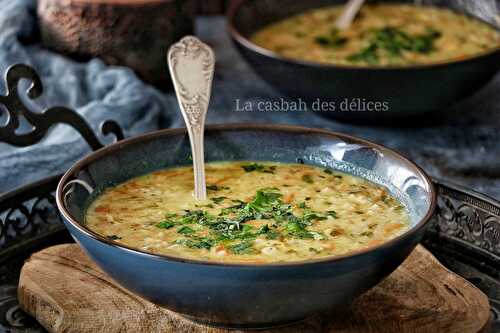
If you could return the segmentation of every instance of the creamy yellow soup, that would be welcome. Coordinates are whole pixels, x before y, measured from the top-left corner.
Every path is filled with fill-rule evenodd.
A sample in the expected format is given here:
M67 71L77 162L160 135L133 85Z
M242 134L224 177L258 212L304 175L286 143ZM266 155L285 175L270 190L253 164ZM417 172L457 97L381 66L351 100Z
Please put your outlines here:
M364 6L351 26L343 32L335 28L335 22L344 7L332 6L308 11L272 24L255 33L251 38L255 44L289 58L314 62L346 65L367 66L401 65L422 64L463 59L500 46L500 33L492 27L478 20L456 13L451 10L428 6L419 6L399 4L375 4Z
M253 162L227 162L206 164L208 198L205 202L195 201L193 197L193 167L181 167L159 171L139 177L105 190L89 206L86 216L86 223L89 228L99 234L123 244L149 252L185 258L224 262L242 262L259 263L286 262L340 255L379 244L399 235L409 228L409 215L406 208L382 187L357 177L327 169L301 164L288 164Z

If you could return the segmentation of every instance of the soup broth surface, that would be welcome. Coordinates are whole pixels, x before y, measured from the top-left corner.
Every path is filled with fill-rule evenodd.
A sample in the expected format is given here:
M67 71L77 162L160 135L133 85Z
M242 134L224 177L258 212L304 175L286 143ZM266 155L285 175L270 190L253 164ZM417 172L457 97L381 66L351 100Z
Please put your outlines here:
M419 6L400 4L369 4L363 6L358 16L347 30L341 31L335 28L335 22L341 13L344 6L331 6L308 11L272 24L255 33L251 38L255 44L289 58L314 62L360 66L374 66L422 64L463 59L500 46L500 33L492 27L478 20L459 14L447 9L428 6Z
M104 190L88 207L85 224L93 231L110 239L131 247L154 253L192 259L226 262L264 263L297 261L345 254L349 252L377 245L399 235L409 228L409 215L406 208L384 188L360 178L328 169L300 164L286 164L262 162L223 162L206 164L208 199L202 202L193 200L193 167L181 167L157 171Z

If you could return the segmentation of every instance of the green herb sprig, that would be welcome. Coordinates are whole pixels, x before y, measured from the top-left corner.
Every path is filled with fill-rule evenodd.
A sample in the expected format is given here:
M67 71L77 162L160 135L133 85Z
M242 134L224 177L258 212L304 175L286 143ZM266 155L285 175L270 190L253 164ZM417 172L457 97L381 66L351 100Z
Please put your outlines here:
M244 164L240 166L246 171L244 172L253 172L253 171L265 173L269 173L273 174L275 172L276 168L277 167L273 165L269 166L257 163L252 163L248 164Z

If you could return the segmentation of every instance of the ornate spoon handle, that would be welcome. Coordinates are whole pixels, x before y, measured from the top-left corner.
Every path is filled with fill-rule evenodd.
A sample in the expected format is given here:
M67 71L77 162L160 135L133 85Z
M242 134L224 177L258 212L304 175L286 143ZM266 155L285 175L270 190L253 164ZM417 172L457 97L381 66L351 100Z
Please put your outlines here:
M168 53L168 60L170 73L173 81L176 94L187 128L190 140L192 153L195 185L194 195L196 200L206 200L206 188L204 164L204 148L203 148L205 120L211 93L211 89L214 70L215 57L212 49L197 38L193 36L186 36L177 43L171 46Z

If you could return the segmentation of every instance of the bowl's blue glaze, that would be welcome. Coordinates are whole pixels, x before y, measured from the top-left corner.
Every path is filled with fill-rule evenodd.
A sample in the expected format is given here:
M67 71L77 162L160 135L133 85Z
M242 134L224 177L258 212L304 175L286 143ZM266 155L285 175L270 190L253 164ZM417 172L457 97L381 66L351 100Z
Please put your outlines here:
M390 150L358 139L318 130L284 126L246 125L227 125L208 128L206 135L206 160L270 160L284 162L302 161L354 172L386 185L403 199L412 212L412 228L403 235L380 246L343 256L304 262L262 265L236 264L225 264L188 260L151 254L122 246L88 230L83 223L86 205L92 197L80 185L75 187L65 203L63 199L63 187L74 178L83 179L97 190L101 189L138 175L169 166L189 163L189 142L184 130L166 130L123 141L100 150L79 161L63 176L57 191L58 204L70 233L92 259L119 284L150 301L203 322L235 327L267 327L291 322L347 304L354 298L373 286L399 266L419 241L435 204L435 193L431 181L419 168Z

